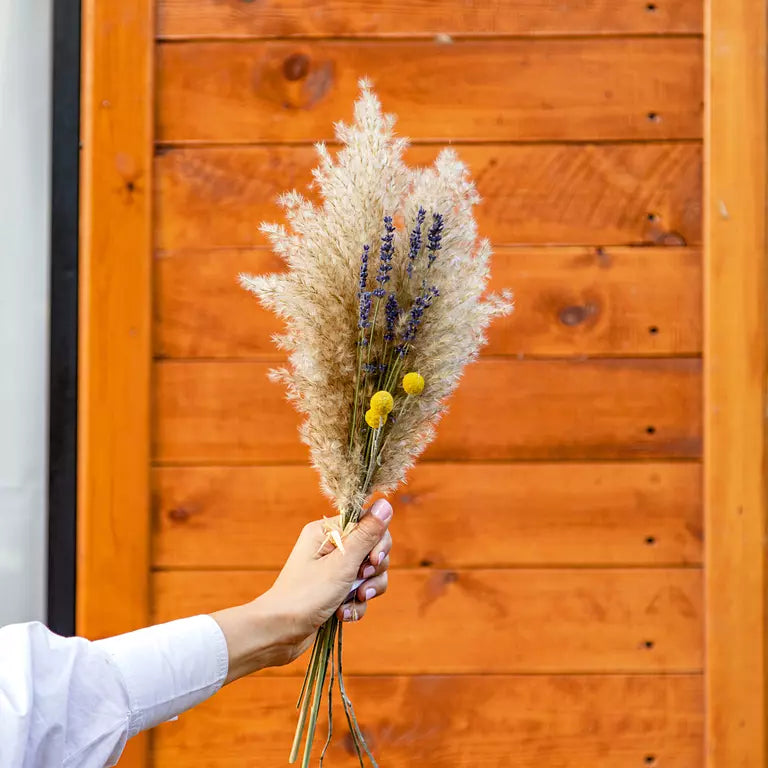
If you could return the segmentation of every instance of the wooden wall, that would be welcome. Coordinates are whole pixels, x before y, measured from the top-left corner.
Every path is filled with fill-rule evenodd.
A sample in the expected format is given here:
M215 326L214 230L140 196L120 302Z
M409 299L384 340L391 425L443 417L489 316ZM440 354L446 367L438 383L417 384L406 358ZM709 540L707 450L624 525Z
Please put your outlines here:
M277 218L276 193L309 180L313 140L331 138L332 121L350 117L358 77L367 74L413 144L409 158L424 163L449 140L470 165L484 200L479 212L481 230L495 241L494 285L515 288L518 310L494 329L484 357L468 372L434 445L396 498L391 592L349 636L347 666L356 707L378 757L387 768L477 766L556 768L700 767L703 761L702 446L701 359L702 0L636 0L459 2L328 0L158 0L156 8L152 424L152 617L164 620L248 599L268 586L303 521L328 511L296 435L296 416L264 374L276 357L269 339L277 324L235 285L236 272L279 269L257 229L261 220ZM302 662L231 686L197 710L157 730L152 747L155 766L275 766L288 757ZM327 763L353 765L351 742L339 737Z

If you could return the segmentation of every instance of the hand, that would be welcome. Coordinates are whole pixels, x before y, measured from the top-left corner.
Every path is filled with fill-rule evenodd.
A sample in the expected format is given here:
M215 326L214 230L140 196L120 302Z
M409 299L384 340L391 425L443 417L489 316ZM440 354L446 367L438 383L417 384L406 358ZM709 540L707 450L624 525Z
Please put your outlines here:
M305 526L282 570L271 588L251 603L212 614L223 630L227 641L230 660L227 682L264 667L290 663L310 646L319 627L335 613L344 621L357 621L365 615L368 601L384 593L387 588L387 572L392 541L388 528L393 509L386 500L378 500L344 540L345 553L328 544L323 546L325 535L321 521L315 521ZM342 604L348 596L356 579L364 579L351 600Z

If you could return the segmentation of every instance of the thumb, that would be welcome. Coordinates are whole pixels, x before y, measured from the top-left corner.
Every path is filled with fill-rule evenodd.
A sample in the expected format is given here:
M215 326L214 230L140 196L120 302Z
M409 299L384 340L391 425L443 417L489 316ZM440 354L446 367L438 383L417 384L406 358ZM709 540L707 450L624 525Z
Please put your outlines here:
M378 499L371 508L369 512L360 519L357 525L344 540L345 554L338 551L334 554L341 559L349 562L352 573L356 573L358 568L385 533L393 514L392 506L384 499Z

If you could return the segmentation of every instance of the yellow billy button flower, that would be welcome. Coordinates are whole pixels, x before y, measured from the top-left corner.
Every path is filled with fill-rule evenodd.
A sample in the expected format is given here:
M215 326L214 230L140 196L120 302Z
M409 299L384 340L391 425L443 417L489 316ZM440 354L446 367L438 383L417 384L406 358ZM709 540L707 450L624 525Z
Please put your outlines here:
M366 424L373 429L378 429L384 426L388 418L386 413L378 413L371 409L366 412L365 416Z
M408 395L413 395L417 396L422 393L425 385L425 380L418 372L409 372L404 377L402 383L403 388Z
M388 414L393 410L394 402L392 395L388 391L382 390L377 392L371 397L370 404L370 409L375 413L386 416Z

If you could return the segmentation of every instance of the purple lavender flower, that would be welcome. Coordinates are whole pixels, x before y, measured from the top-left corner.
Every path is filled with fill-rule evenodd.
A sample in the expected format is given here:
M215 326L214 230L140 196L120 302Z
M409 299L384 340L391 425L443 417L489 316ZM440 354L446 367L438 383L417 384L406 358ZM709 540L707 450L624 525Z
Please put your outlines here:
M393 341L395 337L395 327L399 314L399 306L394 293L390 293L388 296L385 308L385 313L386 331L383 337L386 342Z
M372 363L363 363L363 372L370 374L374 374L379 373L379 365L374 362Z
M416 224L413 228L410 234L410 244L407 271L409 279L412 275L415 261L418 256L421 249L422 239L422 228L426 214L425 208L419 207L416 219Z
M437 252L441 249L441 245L443 225L443 216L438 213L433 213L433 222L428 233L428 242L427 246L428 254L428 267L431 266L437 257Z
M359 283L359 296L362 296L366 289L368 273L368 261L370 246L366 244L363 248L361 257L361 261Z
M385 234L381 237L380 258L380 264L376 280L380 285L373 291L373 295L378 298L382 298L386 292L382 285L390 281L389 273L392 268L391 262L394 251L393 241L395 229L391 216L384 216L384 222Z
M371 327L370 316L372 301L372 297L373 293L370 291L363 291L360 296L359 316L358 327L362 329Z
M412 342L416 335L419 325L421 324L424 311L430 307L434 301L439 295L439 291L435 285L424 289L423 293L419 295L415 298L408 315L408 319L399 344L396 348L396 352L401 358L405 356L408 345Z

